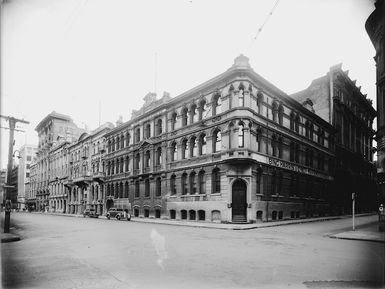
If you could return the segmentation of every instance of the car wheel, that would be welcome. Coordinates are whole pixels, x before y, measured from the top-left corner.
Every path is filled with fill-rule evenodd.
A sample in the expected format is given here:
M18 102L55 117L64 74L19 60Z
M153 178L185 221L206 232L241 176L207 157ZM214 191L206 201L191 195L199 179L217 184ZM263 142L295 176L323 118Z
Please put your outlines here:
M116 218L118 220L120 220L121 219L120 215L117 215Z

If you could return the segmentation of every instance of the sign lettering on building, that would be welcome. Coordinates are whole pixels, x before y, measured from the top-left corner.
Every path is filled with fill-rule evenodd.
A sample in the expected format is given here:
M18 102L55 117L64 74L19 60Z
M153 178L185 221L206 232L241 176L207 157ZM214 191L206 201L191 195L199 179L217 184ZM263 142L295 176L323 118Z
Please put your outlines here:
M292 171L301 173L315 176L319 177L326 178L330 179L330 177L326 175L322 174L308 168L303 167L292 163L272 158L268 158L268 164L274 166L290 170Z

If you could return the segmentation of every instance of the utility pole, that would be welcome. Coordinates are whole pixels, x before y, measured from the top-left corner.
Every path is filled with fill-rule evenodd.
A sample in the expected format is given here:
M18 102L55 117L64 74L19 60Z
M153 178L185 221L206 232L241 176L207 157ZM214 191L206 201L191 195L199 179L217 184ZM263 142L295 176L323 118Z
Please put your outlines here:
M14 134L15 127L17 122L19 122L29 124L29 122L24 120L13 118L15 117L8 117L0 115L1 118L4 118L8 120L9 124L9 128L10 132L9 141L8 162L7 167L7 182L5 187L6 191L6 195L5 197L6 201L5 206L4 232L5 233L9 233L10 225L10 214L12 206L11 201L10 190L12 187L10 186L11 180L11 176L13 157Z

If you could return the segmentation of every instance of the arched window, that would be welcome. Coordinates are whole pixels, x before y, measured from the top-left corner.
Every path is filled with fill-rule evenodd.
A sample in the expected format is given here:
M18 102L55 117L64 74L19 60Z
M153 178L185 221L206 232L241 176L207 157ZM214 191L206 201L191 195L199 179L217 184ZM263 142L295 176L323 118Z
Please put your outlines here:
M199 172L198 177L198 190L199 194L206 194L206 185L205 170L204 172L203 170Z
M324 132L320 127L318 130L318 143L323 146L324 144L324 137L325 139L324 135Z
M124 135L122 134L120 138L120 148L124 148Z
M150 167L150 163L151 157L150 152L149 150L145 152L145 168L149 168Z
M182 142L182 159L186 159L188 156L188 144L187 139L184 139Z
M239 102L239 106L242 107L244 106L244 87L242 83L241 83L239 87L238 98Z
M191 124L197 121L198 117L197 111L197 107L196 104L192 104L190 108L190 124Z
M275 101L273 101L272 106L272 111L273 121L276 122L278 121L278 103Z
M190 194L195 194L199 191L197 191L196 174L195 172L191 172L190 175Z
M138 170L139 168L140 170L140 155L138 152L135 156L135 164L134 168Z
M295 118L295 132L299 133L300 116L297 114Z
M124 169L123 171L124 165L124 160L122 156L120 159L120 173L123 173Z
M156 180L156 185L155 196L159 197L160 195L161 197L161 179L159 176Z
M176 190L176 177L175 175L171 175L170 180L170 187L171 193L169 194L173 195L176 195L177 191Z
M201 134L199 138L199 155L203 155L206 154L206 149L207 145L206 140L206 136L205 134Z
M301 145L297 144L295 146L295 162L299 163L300 161L300 146Z
M119 183L118 183L115 185L114 198L118 198L119 196Z
M140 142L141 139L140 134L140 128L138 127L135 131L135 141L136 143Z
M116 159L116 169L115 173L118 174L120 173L119 168L120 168L120 164L119 159Z
M160 147L158 147L156 151L156 165L161 165L162 163L162 148Z
M313 140L314 128L313 124L310 124L309 129L309 136L310 140Z
M291 112L290 117L290 129L293 130L295 129L295 116L294 112Z
M128 133L126 133L126 146L127 148L130 144L130 134Z
M294 162L295 160L295 144L296 143L292 142L290 144L290 161Z
M220 193L221 189L220 182L220 172L218 168L215 168L212 172L212 192L213 194Z
M309 138L310 129L310 125L309 121L306 121L305 124L305 134L306 138Z
M115 168L115 164L114 161L111 161L111 175L115 174L114 173Z
M176 124L177 118L177 113L175 112L174 111L171 115L171 130L175 130L176 126L175 128Z
M238 125L238 146L239 148L243 148L244 146L244 123L242 122L241 121Z
M283 115L284 109L282 104L280 104L278 108L278 122L281 126L283 123Z
M277 154L277 136L274 134L273 134L271 139L272 155L275 157Z
M198 142L195 136L193 136L190 140L190 145L189 143L190 151L190 157L194 157L197 156L198 149L198 145L197 141Z
M118 135L116 138L116 150L119 150L120 148L120 138Z
M205 108L206 102L204 99L200 101L199 104L198 115L199 113L199 120L202 120L203 119L203 115L205 111Z
M181 187L182 195L186 195L188 192L187 178L187 174L185 173L183 173L181 177Z
M182 120L182 126L186 126L187 124L188 116L188 112L187 108L183 108L181 112Z
M174 141L171 145L171 161L176 161L177 159L177 143L175 142Z
M128 172L129 170L129 158L130 157L126 156L125 161L125 171Z
M138 180L136 181L135 182L135 198L139 198L140 194L140 184Z
M109 154L112 150L112 144L111 140L108 140L108 152ZM73 153L72 155L72 161L73 159Z
M116 139L112 138L111 145L111 151L115 151L115 140Z
M147 139L151 137L151 126L148 122L148 124L146 124L145 129L145 138L147 138Z
M257 94L257 98L256 102L257 102L258 113L261 114L262 112L262 105L264 100L263 99L263 95L262 91L258 91Z
M213 96L212 107L213 115L216 115L221 113L222 112L221 109L221 98L219 94L215 94L217 95Z
M213 152L220 152L221 150L222 145L221 140L221 134L220 130L216 130L213 135Z
M157 136L161 134L162 134L162 119L158 119L157 121L156 130L156 134Z
M119 191L119 197L122 198L123 198L123 191L124 187L123 189L123 184L124 183L120 182Z
M149 197L150 195L150 183L149 179L146 179L145 182L145 193L144 197Z
M127 181L125 183L124 189L125 188L124 194L124 198L128 198L129 194L129 185Z

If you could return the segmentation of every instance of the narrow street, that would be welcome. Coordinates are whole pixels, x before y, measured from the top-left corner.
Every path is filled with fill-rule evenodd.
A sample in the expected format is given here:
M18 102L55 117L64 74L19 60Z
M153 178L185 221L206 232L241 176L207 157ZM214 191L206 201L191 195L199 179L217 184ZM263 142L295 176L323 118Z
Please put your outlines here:
M21 241L2 244L2 272L3 288L144 288L335 288L335 284L351 288L373 288L374 284L384 284L384 243L335 239L328 238L327 234L350 230L351 220L347 219L257 229L242 231L210 229L111 220L82 218L24 213L12 213L13 231L23 237ZM377 216L356 218L358 228L373 225Z

